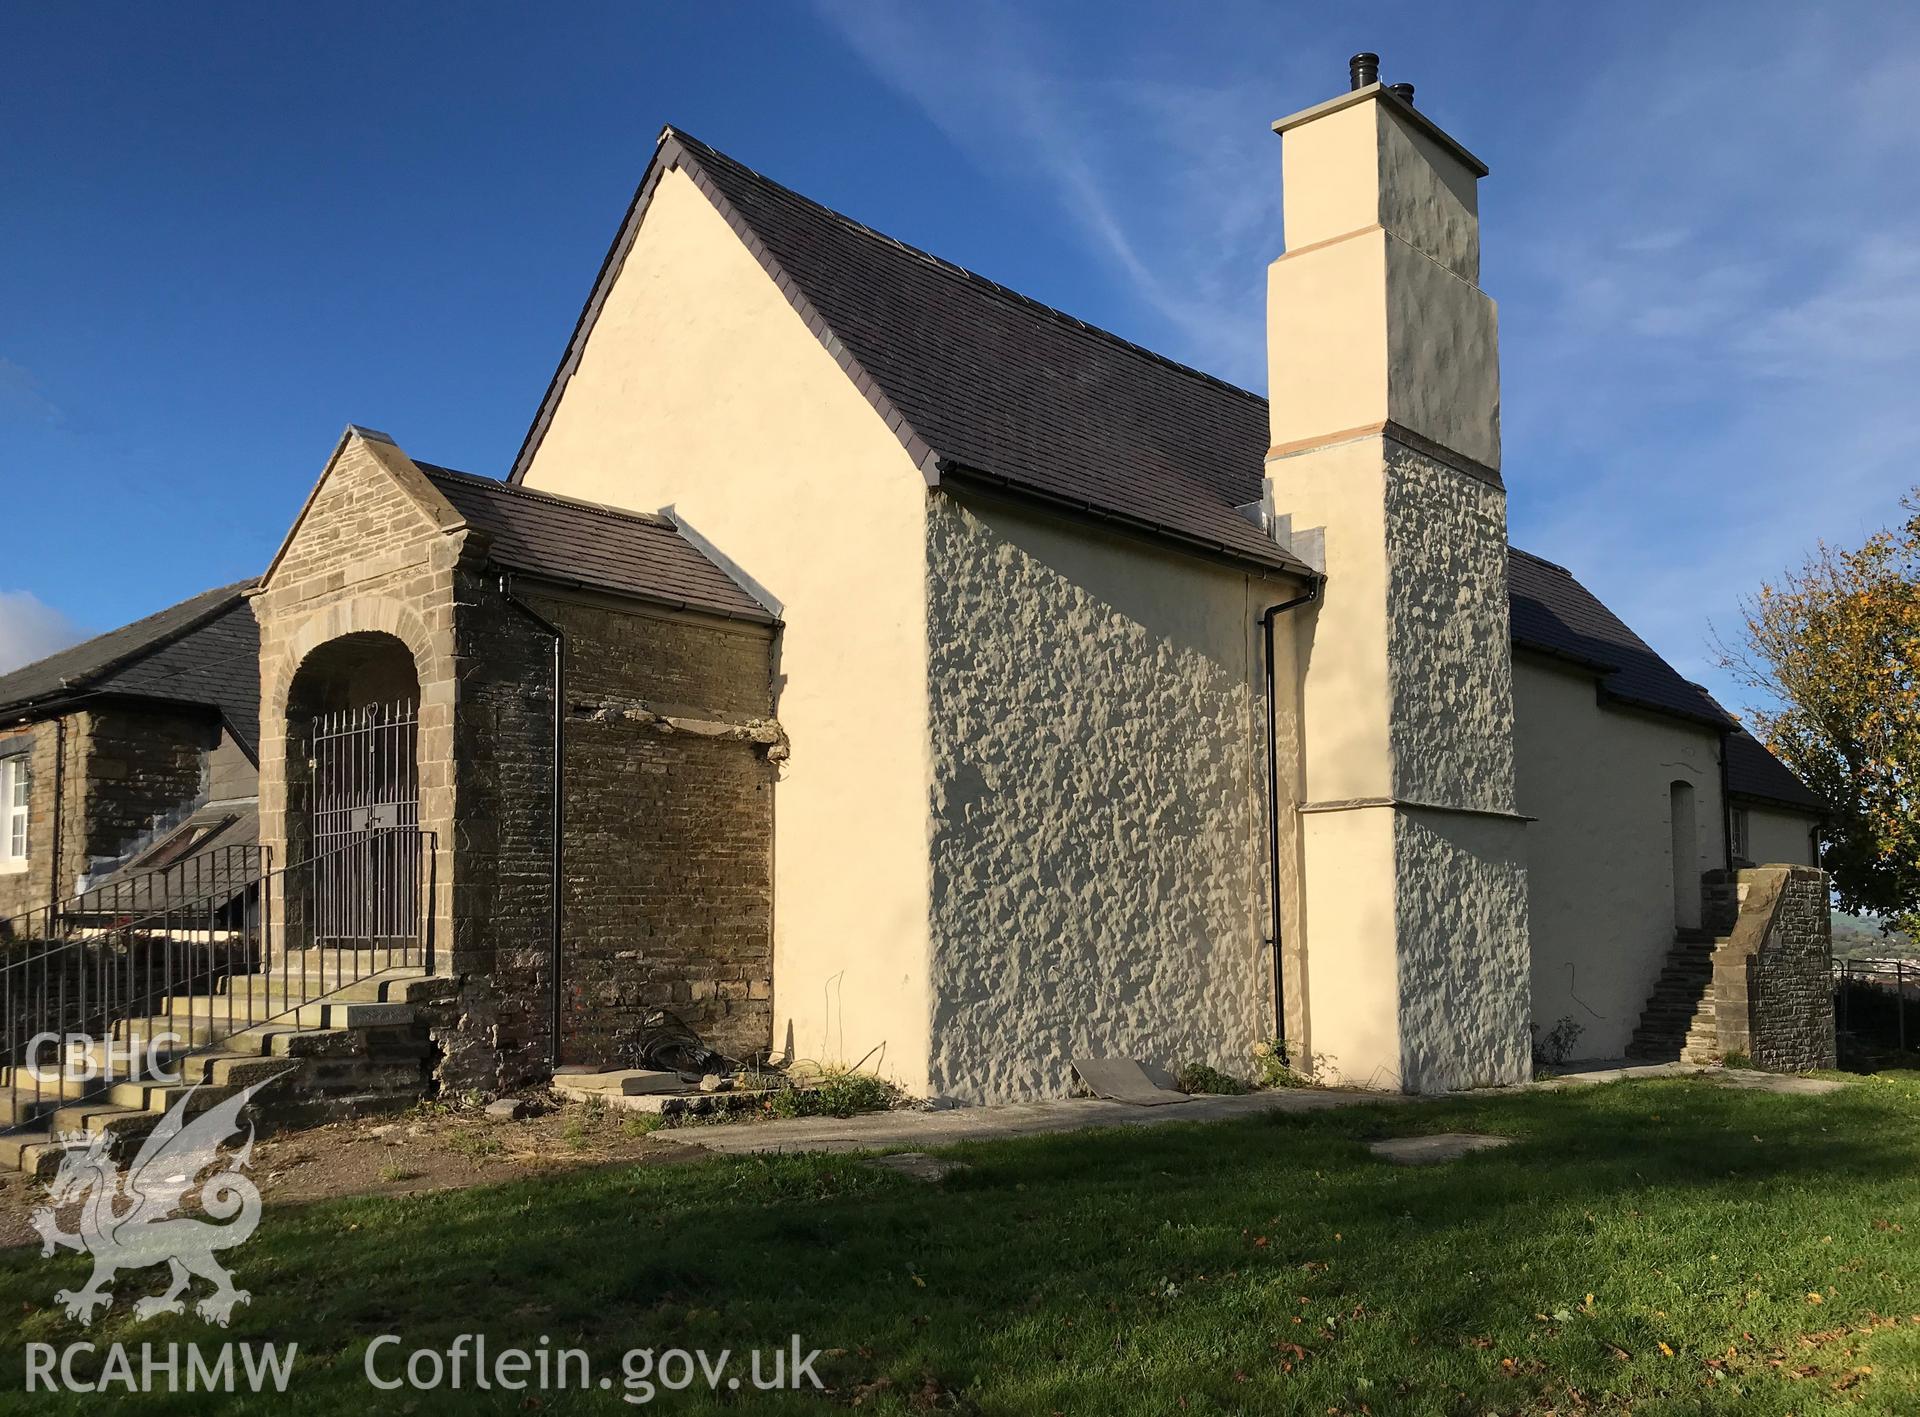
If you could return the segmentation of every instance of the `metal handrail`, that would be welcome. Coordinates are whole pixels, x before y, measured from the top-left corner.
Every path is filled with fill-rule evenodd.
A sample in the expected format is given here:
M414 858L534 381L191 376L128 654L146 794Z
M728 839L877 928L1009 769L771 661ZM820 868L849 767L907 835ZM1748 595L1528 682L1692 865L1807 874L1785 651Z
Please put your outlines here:
M181 1046L167 1051L170 1064L223 1047L234 1034L282 1020L354 983L394 967L433 966L436 841L432 832L397 827L222 887L207 895L54 942L51 948L0 960L0 1133L34 1125L50 1111L86 1103L123 1082L148 1082L137 1055L120 1077L114 1071L136 1043L155 1067L154 1043L170 1034ZM331 856L379 853L383 862L411 862L414 936L398 947L388 940L305 946L318 954L293 974L290 961L314 915L321 867ZM38 1049L51 1035L63 1061L49 1098L46 1070ZM89 1073L73 1078L70 1046L83 1039L89 1050ZM306 912L305 921L286 917L295 902ZM275 922L274 892L281 892L281 921Z
M157 893L177 886L185 899L198 899L219 891L229 882L249 883L267 866L268 849L255 843L211 847L161 867L116 879L0 920L0 945L17 940L60 940L68 937L60 925L100 916L117 917L135 909L151 908ZM39 919L44 927L35 930L29 923Z

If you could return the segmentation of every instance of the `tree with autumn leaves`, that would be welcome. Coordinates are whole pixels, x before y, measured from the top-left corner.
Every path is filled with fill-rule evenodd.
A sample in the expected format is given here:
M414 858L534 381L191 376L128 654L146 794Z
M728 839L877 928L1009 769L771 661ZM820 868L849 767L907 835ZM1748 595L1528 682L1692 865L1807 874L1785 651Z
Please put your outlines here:
M1920 494L1920 487L1902 501L1905 519L1850 551L1821 544L1805 563L1742 601L1743 631L1739 645L1723 648L1723 665L1772 704L1749 713L1753 733L1831 805L1832 814L1823 830L1824 858L1842 909L1881 915L1920 939L1920 701Z

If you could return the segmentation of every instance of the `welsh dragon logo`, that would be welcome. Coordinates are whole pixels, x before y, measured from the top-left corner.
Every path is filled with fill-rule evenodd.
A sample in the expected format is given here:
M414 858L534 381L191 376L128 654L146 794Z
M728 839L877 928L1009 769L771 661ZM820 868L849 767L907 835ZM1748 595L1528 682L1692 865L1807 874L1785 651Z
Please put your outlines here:
M263 1080L189 1118L187 1114L198 1085L182 1096L149 1135L124 1171L109 1155L110 1135L74 1133L58 1138L66 1153L48 1189L49 1203L37 1209L30 1220L42 1238L42 1257L51 1257L59 1247L88 1252L94 1261L93 1273L85 1288L56 1293L68 1316L84 1324L113 1302L111 1287L118 1272L168 1265L172 1280L164 1293L139 1299L133 1307L136 1319L184 1312L183 1295L196 1275L216 1286L194 1306L201 1318L226 1327L236 1306L250 1301L215 1255L244 1243L257 1227L262 1202L256 1186L242 1173L249 1164L254 1138L250 1121L240 1150L221 1157L220 1144L243 1129L239 1117L255 1092L278 1077ZM61 1230L56 1211L77 1202L82 1207L78 1231ZM195 1191L207 1220L177 1213Z

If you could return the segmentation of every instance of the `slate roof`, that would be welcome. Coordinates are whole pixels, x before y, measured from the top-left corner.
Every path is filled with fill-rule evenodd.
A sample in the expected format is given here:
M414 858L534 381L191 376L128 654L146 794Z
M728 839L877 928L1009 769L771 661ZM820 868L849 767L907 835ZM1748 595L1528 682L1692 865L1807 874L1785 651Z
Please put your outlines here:
M1730 795L1748 798L1812 814L1825 814L1831 811L1830 804L1809 788L1762 744L1743 729L1730 735L1727 741L1727 785Z
M1616 701L1701 722L1705 726L1726 730L1727 791L1813 814L1825 813L1829 806L1735 721L1704 689L1681 676L1561 566L1515 548L1509 548L1509 588L1512 634L1515 647L1554 657L1597 672L1602 695Z
M159 612L0 676L0 716L21 717L89 695L121 695L209 707L219 711L250 753L258 749L258 629L250 606L243 596L251 580L212 589Z
M1561 566L1515 548L1509 548L1509 589L1512 635L1516 645L1600 671L1602 695L1621 702L1701 722L1711 727L1731 729L1735 723L1703 690L1683 677Z
M490 558L502 567L553 580L647 599L687 610L771 624L772 614L696 547L665 517L620 511L421 462L419 468L468 523L491 537Z
M1303 573L1307 569L1234 509L1260 501L1269 430L1266 399L1153 353L821 206L675 129L668 129L610 252L512 471L516 482L538 444L662 170L677 164L699 185L922 466L937 460L942 478L985 480L1097 518L1107 518L1264 565ZM1562 567L1514 549L1510 557L1510 605L1515 645L1594 670L1606 698L1721 729L1737 728L1729 716L1668 664ZM1754 742L1775 770L1793 776Z
M1265 400L1107 333L814 203L684 134L669 129L545 400L514 471L517 480L549 417L658 171L676 162L706 191L895 430L917 463L939 459L942 477L973 478L1255 563L1305 575L1307 568L1234 508L1260 499L1260 471L1268 439Z

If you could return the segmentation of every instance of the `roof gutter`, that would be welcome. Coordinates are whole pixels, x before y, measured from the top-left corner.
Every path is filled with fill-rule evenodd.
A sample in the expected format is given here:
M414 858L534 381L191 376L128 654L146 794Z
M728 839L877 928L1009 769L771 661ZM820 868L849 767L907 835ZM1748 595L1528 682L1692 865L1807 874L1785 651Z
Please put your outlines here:
M767 627L777 627L783 622L766 611L760 616L744 614L622 588L600 585L539 570L511 567L494 557L493 565L505 581L517 576L566 591L630 600L680 613Z
M930 486L938 487L950 481L964 487L1001 494L1012 500L1069 512L1085 519L1112 525L1150 541L1165 544L1268 577L1278 574L1306 579L1319 576L1310 567L1278 550L1270 560L1246 549L1101 507L1081 499L1040 490L1004 477L938 457L925 472Z

